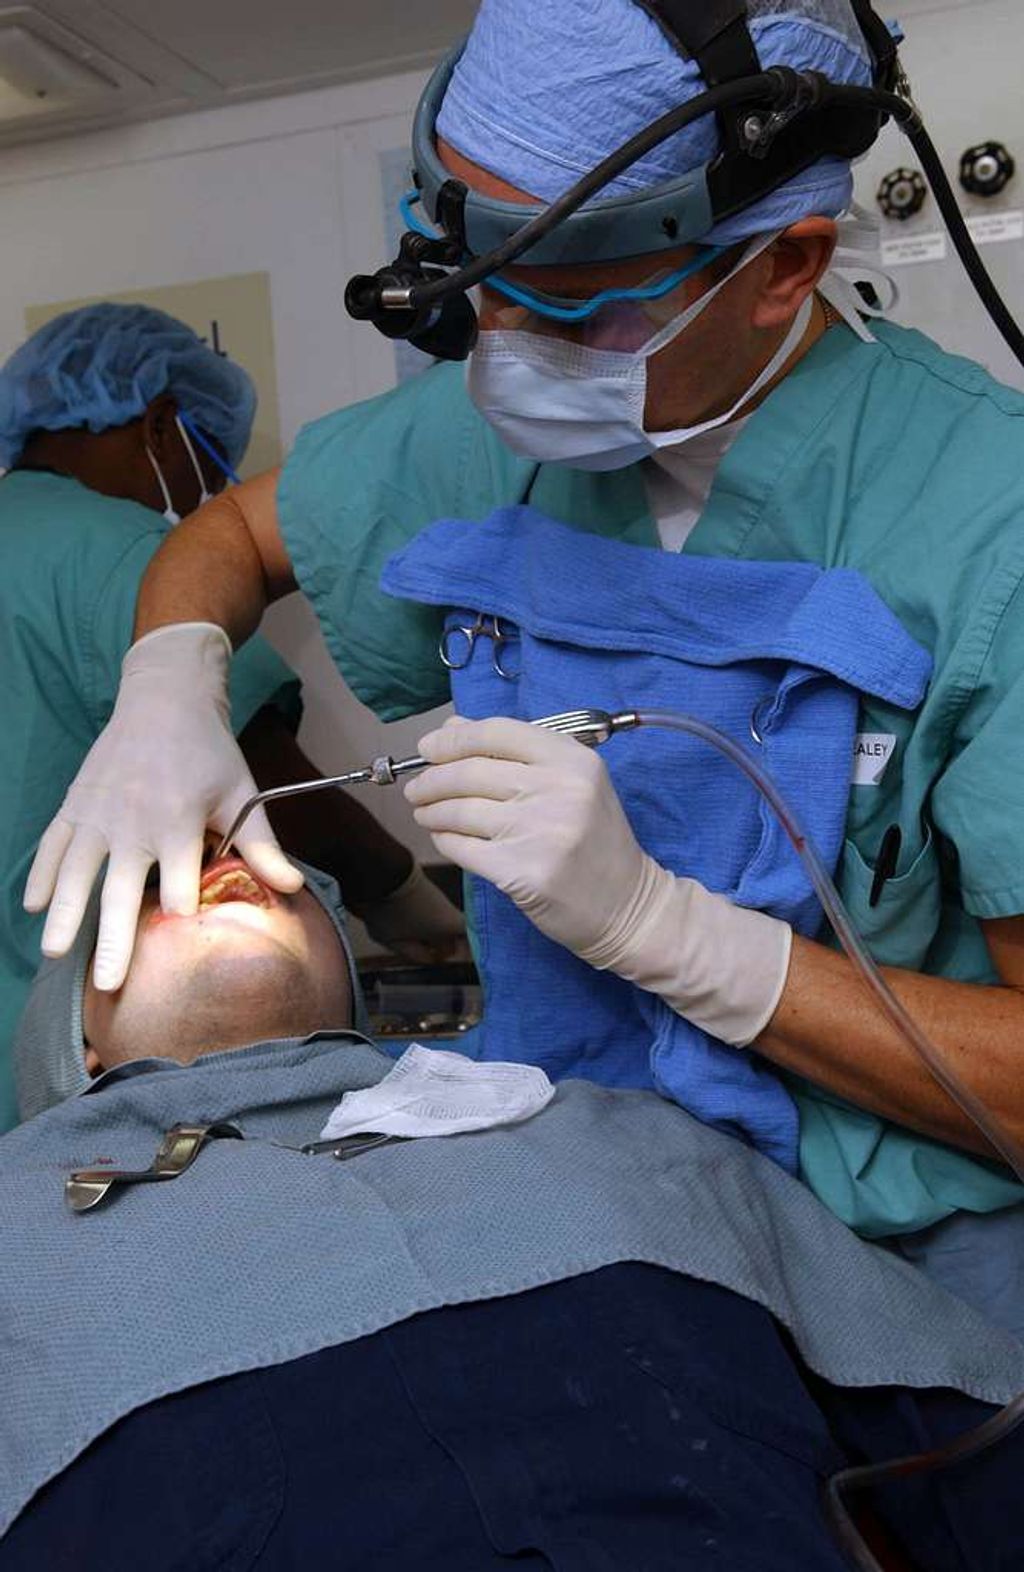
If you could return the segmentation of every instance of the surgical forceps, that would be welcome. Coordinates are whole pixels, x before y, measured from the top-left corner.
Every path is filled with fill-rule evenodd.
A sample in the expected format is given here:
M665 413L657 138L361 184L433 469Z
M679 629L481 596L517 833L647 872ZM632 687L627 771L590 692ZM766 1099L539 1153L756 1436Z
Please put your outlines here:
M449 670L462 670L470 664L478 638L484 637L492 640L492 664L495 672L507 680L515 680L518 673L507 668L504 653L508 645L516 641L509 638L497 617L487 617L480 612L471 626L453 625L445 629L439 644L439 653L442 664Z
M365 784L391 785L400 777L427 767L429 761L417 755L396 761L389 755L374 758L368 766L345 774L266 789L249 797L239 810L217 847L215 861L224 856L244 822L257 807L278 799L326 789ZM625 712L614 715L599 709L580 709L535 720L531 723L548 730L572 736L587 746L595 747L605 742L616 732L632 728L640 724L637 712Z
M146 1169L128 1170L104 1167L74 1171L65 1181L65 1199L71 1211L77 1214L93 1210L111 1197L117 1188L176 1179L188 1169L210 1141L221 1139L245 1140L244 1132L230 1121L206 1126L174 1125L163 1137L152 1164ZM358 1133L311 1142L297 1148L273 1141L276 1147L310 1156L329 1154L337 1161L344 1162L370 1151L394 1144L404 1144L408 1138L379 1132Z

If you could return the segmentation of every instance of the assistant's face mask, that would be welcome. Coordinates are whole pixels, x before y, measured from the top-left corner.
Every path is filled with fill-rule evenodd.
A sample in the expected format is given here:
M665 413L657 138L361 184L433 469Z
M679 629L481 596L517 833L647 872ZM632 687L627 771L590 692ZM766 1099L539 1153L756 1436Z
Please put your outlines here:
M175 423L192 465L199 487L200 494L196 508L213 499L209 490L187 429L180 415L175 417ZM181 515L174 507L169 488L162 470L153 452L147 445L146 452L155 475L165 504L163 516L170 525L178 525L181 521Z
M475 404L513 451L539 462L556 462L587 470L604 471L629 466L663 447L674 447L730 421L778 372L800 342L810 322L813 299L806 300L780 347L752 384L727 412L697 425L664 432L647 433L643 425L649 361L696 320L731 279L779 238L776 232L754 239L727 275L679 313L639 351L601 349L567 339L523 332L483 331L470 359L466 384Z

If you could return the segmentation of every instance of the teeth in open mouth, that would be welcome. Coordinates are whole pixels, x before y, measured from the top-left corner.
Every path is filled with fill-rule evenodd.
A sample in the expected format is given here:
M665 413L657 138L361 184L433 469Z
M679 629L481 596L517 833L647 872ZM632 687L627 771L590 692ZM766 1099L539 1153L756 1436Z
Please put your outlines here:
M205 886L201 891L199 904L201 909L231 901L238 901L261 905L266 905L265 896L260 886L249 873L241 869L231 869Z

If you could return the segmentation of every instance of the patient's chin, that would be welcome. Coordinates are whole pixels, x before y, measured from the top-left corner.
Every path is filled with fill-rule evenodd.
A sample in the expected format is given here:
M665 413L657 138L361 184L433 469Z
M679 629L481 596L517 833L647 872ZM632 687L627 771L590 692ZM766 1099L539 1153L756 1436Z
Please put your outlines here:
M328 982L314 966L272 944L238 946L223 942L220 935L173 968L151 964L148 944L138 958L123 989L115 995L92 992L87 996L86 1033L100 1067L142 1058L166 1058L188 1065L199 1057L271 1040L305 1036L318 1029L345 1029L351 1024L351 1000L346 975Z
M189 918L161 917L149 896L124 987L115 994L97 992L89 979L83 1004L84 1034L104 1068L133 1058L164 1057L188 1064L200 1056L266 1040L307 1035L315 1029L348 1027L352 1017L347 965L335 929L313 896L263 905L247 900L222 899Z

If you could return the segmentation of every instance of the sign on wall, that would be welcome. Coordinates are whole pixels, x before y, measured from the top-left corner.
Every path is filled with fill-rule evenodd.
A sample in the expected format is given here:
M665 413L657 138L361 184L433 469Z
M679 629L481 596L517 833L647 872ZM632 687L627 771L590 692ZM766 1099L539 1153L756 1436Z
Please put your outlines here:
M31 334L60 313L104 300L152 306L182 320L219 354L228 355L246 369L256 385L258 405L251 443L241 470L242 477L259 473L280 463L282 455L269 274L261 272L212 278L189 283L118 292L83 299L29 306L25 311L26 329Z

